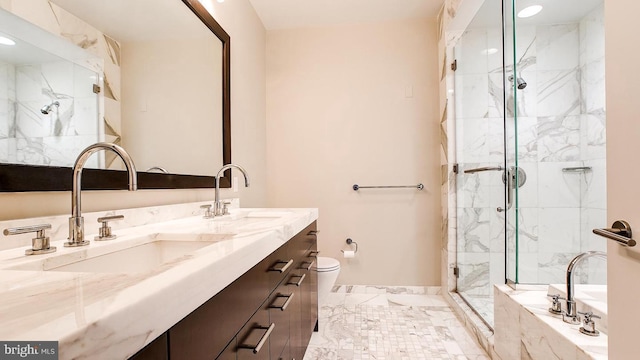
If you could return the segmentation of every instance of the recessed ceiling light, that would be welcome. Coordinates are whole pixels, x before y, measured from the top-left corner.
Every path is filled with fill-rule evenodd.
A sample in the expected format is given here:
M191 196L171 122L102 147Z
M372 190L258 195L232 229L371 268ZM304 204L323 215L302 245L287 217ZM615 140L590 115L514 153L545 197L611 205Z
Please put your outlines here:
M225 1L223 0L217 0L218 3L222 3Z
M0 37L0 44L2 45L6 45L11 46L16 44L15 41L12 40L8 38L1 36Z
M517 16L520 18L527 18L533 16L537 14L541 11L543 7L540 5L533 5L525 8L518 12Z
M482 52L481 53L485 55L490 55L495 54L499 51L498 50L497 48L489 48L482 50Z

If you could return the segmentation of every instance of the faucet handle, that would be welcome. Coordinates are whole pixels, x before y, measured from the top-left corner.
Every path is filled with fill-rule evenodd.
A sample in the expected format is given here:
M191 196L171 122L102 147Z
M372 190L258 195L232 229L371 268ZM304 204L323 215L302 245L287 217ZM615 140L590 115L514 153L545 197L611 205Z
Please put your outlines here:
M205 204L200 206L201 209L205 209L205 213L203 217L206 219L213 218L214 216L214 215L211 209L213 205L209 204Z
M45 230L52 228L51 224L40 224L38 225L26 226L22 227L8 228L3 231L3 233L5 236L36 232L36 237L32 239L32 248L25 250L25 255L31 255L51 253L56 251L56 247L51 247L49 237L45 235Z
M566 299L562 297L558 294L547 294L547 297L551 297L552 301L551 307L547 310L550 312L557 315L562 314L562 306L560 300L559 302L560 299L564 300Z
M223 204L222 211L222 215L227 215L229 214L229 210L228 206L232 204L232 201L228 200L224 200L222 204Z
M596 315L591 311L587 311L589 312L578 312L579 314L584 315L584 320L585 322L589 322L593 320L590 320L594 318L598 319L601 319L601 316Z
M99 235L94 238L97 241L114 240L117 236L114 234L112 234L111 227L107 225L109 221L112 221L124 219L124 215L115 215L111 216L101 217L96 220L102 224L99 230Z
M590 311L587 312L577 312L580 314L584 315L584 318L583 327L580 327L579 331L584 334L586 335L593 336L599 336L599 332L595 327L595 323L592 319L596 318L599 319L602 317L595 315Z

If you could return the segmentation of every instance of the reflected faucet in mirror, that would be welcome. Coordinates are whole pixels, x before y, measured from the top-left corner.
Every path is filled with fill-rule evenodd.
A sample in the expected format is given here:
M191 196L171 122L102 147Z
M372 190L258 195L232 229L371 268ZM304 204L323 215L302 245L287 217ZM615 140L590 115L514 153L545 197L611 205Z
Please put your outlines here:
M238 165L232 164L227 164L222 167L218 172L215 178L216 185L215 190L215 196L213 216L221 216L227 213L225 204L220 200L219 193L219 187L221 175L227 170L233 168L240 170L243 174L245 181L245 187L249 187L250 185L248 174L246 170L242 167Z
M154 166L146 170L148 172L159 171L157 172L168 174L169 172L168 170L162 167L158 166Z
M75 162L73 170L72 198L71 215L69 219L69 236L68 241L63 245L66 247L84 246L89 244L89 241L84 240L84 220L81 214L81 177L83 168L88 158L94 153L100 150L110 150L116 153L123 161L128 173L129 191L133 191L137 190L137 174L135 166L129 154L120 146L110 143L100 142L89 146L80 153Z

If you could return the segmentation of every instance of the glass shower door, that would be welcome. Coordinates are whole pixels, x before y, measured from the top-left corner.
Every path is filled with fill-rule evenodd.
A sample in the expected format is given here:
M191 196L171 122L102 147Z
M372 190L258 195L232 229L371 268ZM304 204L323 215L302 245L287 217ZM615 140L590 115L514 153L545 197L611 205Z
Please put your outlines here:
M486 0L458 41L454 50L457 67L454 74L455 82L456 156L458 165L457 186L457 257L458 274L457 285L458 292L492 327L493 323L493 284L505 282L505 247L504 236L506 207L504 131L504 91L502 29L500 0Z

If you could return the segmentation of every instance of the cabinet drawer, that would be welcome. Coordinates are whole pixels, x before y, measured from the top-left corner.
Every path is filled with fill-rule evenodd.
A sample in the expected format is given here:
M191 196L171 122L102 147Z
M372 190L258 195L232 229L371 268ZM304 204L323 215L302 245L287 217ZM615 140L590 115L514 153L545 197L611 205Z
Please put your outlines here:
M266 265L268 265L267 271L268 283L268 293L271 293L289 273L295 266L295 261L291 247L289 242L288 242L272 253L264 260Z
M219 293L175 325L169 331L169 343L170 359L175 360L183 360L208 359L215 358L225 347L238 331L262 304L269 294L268 277L268 269L271 264L263 261L254 267Z
M238 360L244 359L259 360L266 360L270 359L270 340L277 325L269 321L269 311L268 304L266 301L263 305L249 320L243 328L239 332L237 338L236 355Z
M268 301L270 322L275 324L276 326L270 337L270 351L271 359L277 359L287 344L290 336L290 319L295 307L293 304L297 294L285 283L289 280L285 279L275 290Z

